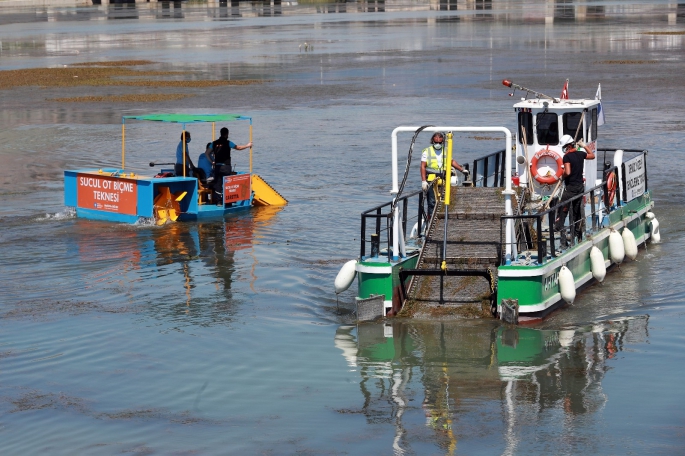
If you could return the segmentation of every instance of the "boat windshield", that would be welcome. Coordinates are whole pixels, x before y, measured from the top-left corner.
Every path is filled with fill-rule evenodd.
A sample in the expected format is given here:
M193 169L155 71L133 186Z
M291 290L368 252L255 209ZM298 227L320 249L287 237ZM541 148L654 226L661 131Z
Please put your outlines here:
M559 141L558 119L557 114L549 112L546 112L537 114L536 118L537 126L537 142L541 145L557 145Z

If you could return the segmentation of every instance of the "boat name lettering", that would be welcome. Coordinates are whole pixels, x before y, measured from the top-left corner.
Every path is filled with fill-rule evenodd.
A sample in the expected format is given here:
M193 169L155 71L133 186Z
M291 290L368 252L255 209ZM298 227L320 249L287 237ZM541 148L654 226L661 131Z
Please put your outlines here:
M120 202L119 201L119 194L110 192L106 192L94 190L93 193L93 198L98 201Z
M624 163L625 193L625 198L627 203L645 193L646 188L645 161L644 153L632 159L627 161Z
M558 271L548 276L543 278L543 280L544 290L547 291L558 285L559 277L559 273Z
M641 175L634 178L630 179L626 182L626 186L627 190L630 190L636 187L637 187L641 186L644 182L644 175Z
M115 180L108 180L81 176L79 179L79 184L80 186L106 190L113 190L122 193L126 192L130 193L134 192L134 186L132 182L128 182Z
M96 178L84 177L80 177L79 180L79 184L84 187L101 188L101 180Z

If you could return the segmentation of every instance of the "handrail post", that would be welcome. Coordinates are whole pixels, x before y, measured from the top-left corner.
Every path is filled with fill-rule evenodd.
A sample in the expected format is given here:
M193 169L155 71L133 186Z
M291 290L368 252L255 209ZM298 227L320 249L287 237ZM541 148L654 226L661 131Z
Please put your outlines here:
M365 245L366 239L365 241L366 223L366 214L362 213L361 218L361 236L360 257L360 261L365 255Z
M417 223L418 230L417 231L417 237L420 238L422 237L423 229L422 231L423 219L424 212L423 197L423 192L419 192L419 197Z
M595 197L595 193L594 188L590 191L591 205L591 210L592 228L593 234L597 229L596 212Z
M187 134L185 128L185 124L183 124L182 139L182 147L183 159L182 163L183 167L183 177L186 177L186 157L187 153L186 142Z
M505 260L506 254L505 256L504 252L506 249L503 242L503 232L504 230L507 225L506 216L500 218L500 243L499 241L500 249L499 247L500 262L499 260L500 265L504 265L505 264Z
M122 118L122 173L125 168L125 118Z
M474 187L478 187L478 185L476 185L476 182L478 182L478 160L473 160L473 176L471 179L472 182Z
M499 187L500 182L499 179L499 174L498 170L500 165L500 155L496 153L495 158L494 181L493 186L494 187Z
M487 156L486 156L483 161L483 187L488 187L488 178L489 176L487 175L489 167L488 168L489 161Z
M378 208L376 212L377 217L376 218L375 233L379 235L380 235L381 225L381 217L382 213L380 208Z
M393 240L394 230L390 230L390 220L393 219L393 224L394 226L396 221L390 214L386 216L386 231L388 232L387 241L387 250L388 262L392 262L392 259L395 253L392 248L394 245Z
M556 251L554 239L554 224L556 220L556 216L558 204L555 209L549 210L547 212L549 231L549 238L551 254L553 258L556 258ZM554 213L554 216L551 214Z
M536 226L538 234L537 238L538 242L538 265L542 265L544 261L543 247L542 226L542 216L538 215L536 217Z
M569 231L571 238L571 246L575 245L575 222L574 209L575 199L568 200Z
M407 217L408 203L406 196L403 200L402 222L402 230L403 236L406 240Z

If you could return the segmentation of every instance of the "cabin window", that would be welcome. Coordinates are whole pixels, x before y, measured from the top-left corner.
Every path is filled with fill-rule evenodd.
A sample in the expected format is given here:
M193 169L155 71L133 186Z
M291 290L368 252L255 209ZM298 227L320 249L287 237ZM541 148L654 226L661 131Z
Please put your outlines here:
M582 112L571 112L563 114L563 135L569 134L572 138L576 138L576 133L579 124L582 116ZM580 131L577 138L581 139L587 136L583 134L584 132Z
M523 137L524 139L523 131L525 128L525 135L527 145L532 145L534 141L533 140L532 117L532 113L528 112L518 112L518 132L520 143L523 144Z
M538 113L536 117L537 143L541 145L557 145L559 141L558 118L556 114L547 112L549 113Z
M592 141L597 139L597 127L598 113L598 109L594 107L591 111L591 117L592 121L591 128L591 133L589 139L588 137L588 141Z

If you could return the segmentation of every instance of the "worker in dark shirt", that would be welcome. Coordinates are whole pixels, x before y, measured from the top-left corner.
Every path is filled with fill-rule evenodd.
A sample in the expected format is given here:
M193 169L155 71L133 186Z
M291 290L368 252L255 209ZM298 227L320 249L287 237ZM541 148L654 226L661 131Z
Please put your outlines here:
M175 174L176 176L191 177L193 169L195 168L190 158L188 147L191 140L191 136L189 131L183 131L181 135L181 139L177 147L176 154L176 159L174 167ZM185 154L185 161L184 158L184 152Z
M219 199L223 196L223 177L233 174L233 170L231 164L231 149L242 150L252 147L252 142L242 145L237 145L228 139L229 131L225 126L220 131L220 137L212 143L214 152L214 189Z
M568 248L568 243L565 225L569 210L572 211L573 228L572 233L574 233L578 240L582 240L582 233L583 205L582 198L578 198L569 204L563 204L576 196L584 193L584 182L583 173L585 160L591 160L595 158L594 152L580 140L575 143L570 135L564 135L559 142L564 152L563 163L563 176L565 187L562 195L560 201L562 205L557 211L554 229L560 233L560 242L561 248Z

